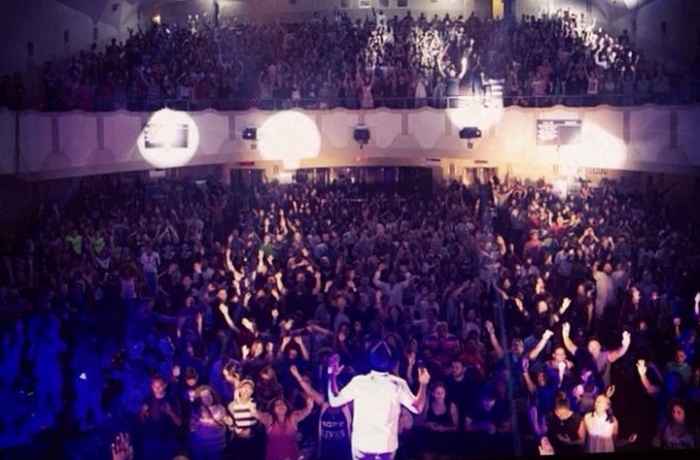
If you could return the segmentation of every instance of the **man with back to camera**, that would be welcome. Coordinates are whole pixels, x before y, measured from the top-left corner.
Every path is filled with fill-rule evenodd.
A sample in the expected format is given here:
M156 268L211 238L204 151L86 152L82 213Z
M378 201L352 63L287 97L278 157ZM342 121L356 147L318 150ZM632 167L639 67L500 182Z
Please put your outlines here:
M339 392L336 378L342 369L339 363L340 357L336 354L329 358L329 403L331 407L339 407L352 402L354 407L351 441L353 460L393 460L398 448L399 417L402 405L415 415L422 413L426 400L426 389L431 377L428 372L422 365L417 372L420 385L417 396L413 394L405 380L390 373L398 361L396 354L386 342L381 341L370 350L371 370L369 374L356 376Z

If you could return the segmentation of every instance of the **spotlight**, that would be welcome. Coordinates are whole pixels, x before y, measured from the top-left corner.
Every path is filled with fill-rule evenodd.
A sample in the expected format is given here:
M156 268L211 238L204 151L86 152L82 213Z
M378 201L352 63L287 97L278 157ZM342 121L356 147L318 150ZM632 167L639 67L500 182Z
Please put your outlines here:
M354 130L353 136L354 140L359 143L361 149L368 143L371 137L369 128L363 125L358 125Z
M257 140L257 129L255 128L247 128L243 130L242 135L243 140L253 141Z

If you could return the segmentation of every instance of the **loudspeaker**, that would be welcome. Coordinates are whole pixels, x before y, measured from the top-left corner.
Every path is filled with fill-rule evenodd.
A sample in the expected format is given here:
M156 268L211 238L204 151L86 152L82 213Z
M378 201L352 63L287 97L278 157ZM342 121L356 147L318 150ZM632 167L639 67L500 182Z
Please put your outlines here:
M353 136L355 141L356 141L361 144L367 144L371 137L369 129L366 127L359 127L355 128Z
M257 140L257 129L255 128L247 128L243 130L242 135L243 140L253 141Z
M473 127L467 127L460 130L459 135L460 139L474 139L481 138L482 134L479 128Z

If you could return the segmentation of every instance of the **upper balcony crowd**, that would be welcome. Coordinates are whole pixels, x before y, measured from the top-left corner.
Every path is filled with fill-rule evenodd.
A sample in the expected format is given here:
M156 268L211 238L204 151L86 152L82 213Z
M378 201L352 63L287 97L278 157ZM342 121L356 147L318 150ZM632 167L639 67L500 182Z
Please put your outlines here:
M700 98L700 60L674 69L652 61L626 31L618 37L612 36L585 17L559 10L556 14L510 20L481 20L472 13L468 18L406 16L389 18L381 11L356 22L338 11L332 18L316 16L308 22L293 24L268 24L234 20L216 27L196 17L183 24L154 24L147 30L129 30L129 38L122 42L113 40L101 50L96 44L61 61L47 62L26 74L5 75L0 82L0 106L18 110L71 111L156 110L163 107L185 110L246 110L252 108L275 110L294 108L319 109L342 107L350 109L444 107L469 104L539 106L562 104L574 106L696 103Z

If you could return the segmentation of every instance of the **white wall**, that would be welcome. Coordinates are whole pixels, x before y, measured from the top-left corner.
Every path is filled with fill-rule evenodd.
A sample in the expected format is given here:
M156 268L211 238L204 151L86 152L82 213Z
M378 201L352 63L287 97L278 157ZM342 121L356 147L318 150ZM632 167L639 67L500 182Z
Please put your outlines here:
M34 42L34 54L33 63L38 66L48 60L58 60L77 51L88 48L93 42L93 28L98 27L98 45L103 46L113 38L124 39L128 35L126 27L134 25L136 20L136 7L121 2L118 10L113 13L108 9L105 18L106 22L95 22L87 15L54 0L0 0L0 43L2 43L2 59L0 59L0 75L17 71L24 72L33 64L28 55L28 42ZM116 26L120 21L110 17L111 13L127 20L120 29ZM69 44L64 43L64 30L69 30ZM131 10L126 13L123 9Z
M688 174L700 174L700 138L696 135L700 120L700 107L659 107L648 105L626 109L613 107L528 109L512 107L499 111L474 108L442 110L428 108L402 111L383 109L364 111L335 110L302 112L310 118L320 134L320 152L317 158L300 160L300 167L332 165L361 166L370 162L385 161L396 164L424 162L426 158L442 158L443 162L460 161L487 167L511 166L521 168L551 170L554 165L560 168L589 169L590 174L619 170ZM12 149L1 150L0 175L19 171L21 177L36 179L79 176L152 169L139 152L136 141L150 114L119 111L101 114L77 112L62 114L24 112L20 114L19 165L15 165ZM244 127L260 126L275 113L255 110L244 112L218 112L210 110L190 114L198 127L201 141L189 165L228 164L240 161L277 161L279 155L287 153L286 147L276 147L271 157L261 155L262 142L256 144L240 139ZM537 119L581 119L583 127L581 144L573 146L543 146L536 143ZM465 141L459 139L459 130L466 126L479 126L484 136L474 142L474 148L468 149ZM353 129L360 123L370 128L371 140L362 150L353 139ZM288 134L276 132L274 139L296 139L302 125L295 125ZM14 146L14 131L0 131L0 138L6 146ZM629 125L625 127L624 111L629 111ZM626 132L631 136L627 143L623 138ZM677 146L670 145L673 137Z
M632 17L636 16L637 30L632 40L648 55L658 61L670 64L674 62L683 62L694 58L699 51L697 35L700 31L700 0L658 0L641 8L630 17L622 18L611 24L611 28L617 31L627 29L632 33L631 27ZM665 39L661 32L661 21L667 22L667 34Z

